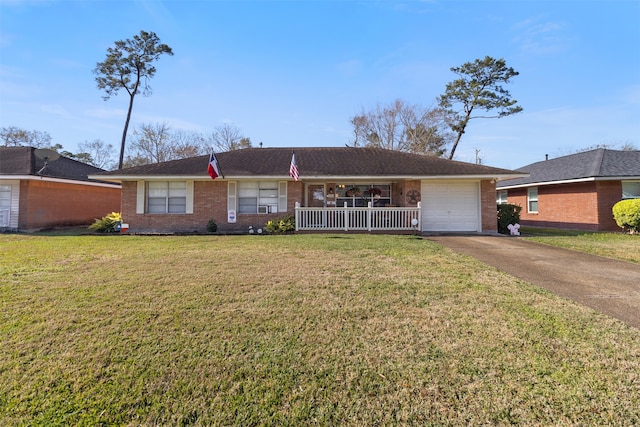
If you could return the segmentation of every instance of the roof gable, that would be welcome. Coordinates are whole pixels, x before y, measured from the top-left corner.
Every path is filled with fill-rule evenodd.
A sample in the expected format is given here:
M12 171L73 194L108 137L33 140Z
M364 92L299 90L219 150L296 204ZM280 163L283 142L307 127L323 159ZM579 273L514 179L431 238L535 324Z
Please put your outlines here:
M313 177L360 177L381 176L398 177L423 176L457 176L461 175L493 177L499 175L514 176L514 171L486 166L449 160L437 157L376 148L329 147L303 148L250 148L218 153L216 155L221 174L226 178L233 177L288 177L291 158L294 151L301 179ZM129 168L98 174L106 179L110 176L122 178L145 176L176 176L207 177L208 155L189 158Z
M504 180L498 183L498 187L508 187L538 183L551 183L559 181L566 181L591 178L630 177L640 177L640 150L627 151L611 150L601 148L543 161L538 162L516 169L517 171L529 173L528 177Z

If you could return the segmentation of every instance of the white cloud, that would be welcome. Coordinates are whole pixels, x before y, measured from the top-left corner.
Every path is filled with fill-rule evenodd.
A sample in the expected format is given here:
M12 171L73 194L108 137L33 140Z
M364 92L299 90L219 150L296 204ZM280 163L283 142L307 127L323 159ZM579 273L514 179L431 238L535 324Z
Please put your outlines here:
M541 22L540 18L531 18L515 24L512 29L516 34L513 39L514 43L519 46L520 51L524 54L531 55L545 55L561 53L567 51L570 47L572 43L565 33L565 28L563 24L556 22Z

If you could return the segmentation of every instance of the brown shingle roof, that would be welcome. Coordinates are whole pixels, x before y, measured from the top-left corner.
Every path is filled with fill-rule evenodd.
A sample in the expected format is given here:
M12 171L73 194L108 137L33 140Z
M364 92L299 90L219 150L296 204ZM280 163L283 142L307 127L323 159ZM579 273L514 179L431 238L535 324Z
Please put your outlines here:
M45 169L45 161L35 156L33 147L0 147L0 175L33 175L84 181L90 181L88 176L105 170L62 156L55 160L48 162Z
M411 177L446 176L514 176L514 171L486 166L449 160L442 158L375 148L329 147L315 148L253 148L217 153L216 157L222 174L226 178L233 177L288 176L292 153L295 152L301 179L312 177L363 177L378 176ZM140 166L98 174L107 180L109 176L119 177L154 176L207 176L208 155Z

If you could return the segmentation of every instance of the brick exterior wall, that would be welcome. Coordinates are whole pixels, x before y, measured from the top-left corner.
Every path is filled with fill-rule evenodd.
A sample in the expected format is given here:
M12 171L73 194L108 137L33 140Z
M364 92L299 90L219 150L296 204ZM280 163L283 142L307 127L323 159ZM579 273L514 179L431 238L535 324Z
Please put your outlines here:
M597 206L598 212L598 222L600 231L621 231L621 229L616 223L613 217L612 209L614 205L622 199L622 181L596 181L596 189L598 196Z
M622 193L621 181L594 181L590 182L538 186L538 213L531 213L527 212L527 188L508 189L508 203L522 206L521 223L523 225L596 231L615 231L619 230L612 216L612 206L621 199Z
M482 180L480 186L481 219L481 227L483 232L497 232L498 229L497 224L496 191L496 184L491 180Z
M120 188L116 188L39 180L21 180L20 185L20 192L18 230L32 230L64 226L87 226L94 222L96 218L100 218L112 212L120 212L121 192Z
M234 232L247 232L249 227L263 228L269 220L295 214L295 202L303 199L304 184L300 182L287 182L287 212L281 212L270 214L242 214L236 215L236 223L228 223L227 203L228 183L220 180L194 181L194 214L136 214L137 188L137 182L123 182L122 193L123 221L127 223L131 232L206 232L207 223L212 219L216 222L219 232L225 233Z
M396 206L403 207L416 207L418 203L410 203L406 195L410 191L417 191L419 194L421 190L421 180L406 180L402 186L397 186L400 194L393 194L393 200L397 200ZM422 194L418 200L421 201Z
M252 215L242 214L236 215L236 223L228 223L227 200L228 182L219 180L211 181L194 181L194 209L193 214L136 214L137 194L137 182L123 182L122 189L122 210L123 222L128 223L130 232L205 232L208 221L213 219L218 226L218 231L222 233L239 232L246 232L251 225L255 229L264 227L269 220L295 214L295 202L299 201L304 204L304 191L305 187L303 182L287 182L287 212L280 212L272 214L258 214ZM497 231L497 221L495 197L495 183L485 179L481 184L481 212L482 230L486 232ZM397 206L416 206L407 202L406 193L411 190L421 191L421 180L408 180L392 186L392 202ZM326 188L335 187L334 183L329 183Z

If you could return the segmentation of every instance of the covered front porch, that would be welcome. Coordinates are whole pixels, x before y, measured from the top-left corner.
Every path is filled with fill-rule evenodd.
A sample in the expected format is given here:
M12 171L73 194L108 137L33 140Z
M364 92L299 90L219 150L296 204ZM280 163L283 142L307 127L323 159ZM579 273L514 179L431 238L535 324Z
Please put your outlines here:
M366 207L349 207L346 202L342 207L302 207L297 202L295 208L295 217L296 231L365 231L369 232L380 231L398 232L409 231L417 232L420 228L422 211L419 201L416 207L374 207L370 201Z
M296 231L381 232L415 232L421 229L421 211L419 191L419 181L405 180L387 182L363 181L346 183L334 182L313 182L305 184L305 206L298 202L295 205L295 215ZM409 199L406 192L410 193Z

